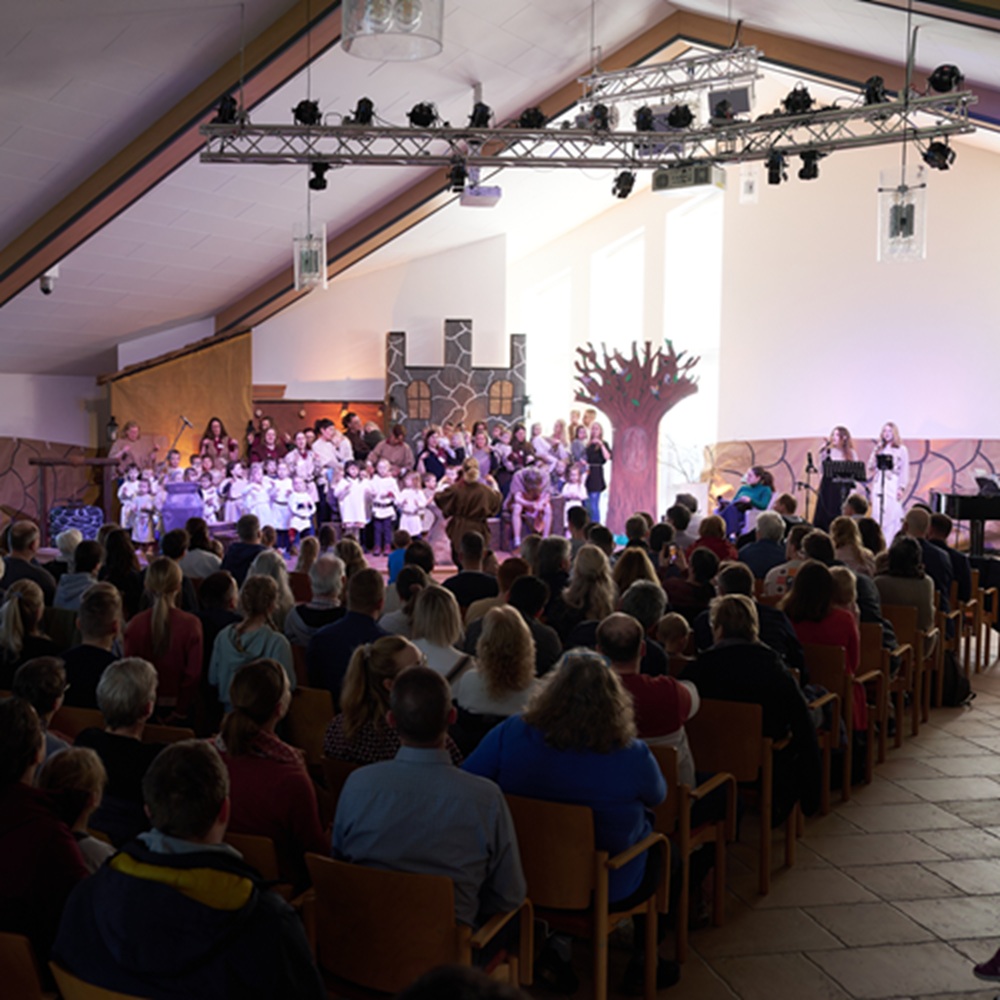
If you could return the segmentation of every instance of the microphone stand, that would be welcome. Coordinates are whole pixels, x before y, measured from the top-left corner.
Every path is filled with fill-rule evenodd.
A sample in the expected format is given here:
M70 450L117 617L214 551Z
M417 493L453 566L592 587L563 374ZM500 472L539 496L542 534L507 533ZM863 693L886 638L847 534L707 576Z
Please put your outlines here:
M811 476L818 471L813 463L812 453L807 451L807 463L805 468L806 482L796 482L796 489L805 491L806 495L805 510L805 521L810 522L810 510L809 508L811 496L815 491L811 484Z
M182 416L180 416L181 426L176 435L168 451L168 453L176 448L178 442L185 429L194 426Z

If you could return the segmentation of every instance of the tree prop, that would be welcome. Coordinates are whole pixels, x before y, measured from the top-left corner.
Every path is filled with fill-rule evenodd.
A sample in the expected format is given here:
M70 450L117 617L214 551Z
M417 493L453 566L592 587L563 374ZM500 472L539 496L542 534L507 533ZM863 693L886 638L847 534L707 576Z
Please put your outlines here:
M600 410L611 423L613 445L607 523L612 530L621 531L627 518L636 511L656 511L658 430L661 418L680 401L698 391L697 380L689 374L700 359L676 352L671 340L666 340L664 346L653 352L651 342L645 341L641 355L638 342L633 342L630 357L601 345L601 358L592 343L577 349L576 377L581 386L575 394L575 400Z

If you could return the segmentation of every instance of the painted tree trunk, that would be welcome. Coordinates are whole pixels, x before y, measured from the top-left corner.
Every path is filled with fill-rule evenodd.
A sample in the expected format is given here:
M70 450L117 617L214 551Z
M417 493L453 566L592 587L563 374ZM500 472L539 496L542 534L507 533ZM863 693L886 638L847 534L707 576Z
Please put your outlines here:
M613 428L614 441L608 502L607 525L614 533L623 533L626 518L639 511L647 511L657 517L657 445L660 414L658 409L650 414L654 422L652 428L638 423L622 427L616 424Z

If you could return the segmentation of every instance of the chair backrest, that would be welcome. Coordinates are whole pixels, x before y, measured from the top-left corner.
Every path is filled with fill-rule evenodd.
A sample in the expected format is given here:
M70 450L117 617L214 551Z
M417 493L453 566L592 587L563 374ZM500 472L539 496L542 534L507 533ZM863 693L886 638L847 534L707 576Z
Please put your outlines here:
M307 648L292 642L291 646L293 657L293 667L298 688L308 687Z
M125 994L86 983L59 966L54 962L49 962L51 969L61 996L63 1000L143 1000L145 999L132 994Z
M667 795L665 801L654 809L654 830L669 836L673 834L677 827L679 815L680 793L679 756L676 747L665 745L651 745L649 748L659 766L667 785Z
M297 687L293 694L290 708L286 718L289 742L305 751L307 763L311 765L319 765L323 757L322 748L327 726L334 716L334 706L332 696L328 690L303 687Z
M891 622L898 641L902 644L909 643L915 650L921 648L916 641L918 614L915 606L882 603L882 615Z
M826 644L804 643L803 650L805 663L809 673L810 681L823 687L841 696L841 707L846 725L851 728L853 697L850 679L846 669L846 656L844 647Z
M535 906L557 909L584 909L590 906L595 882L596 853L592 812L588 807L506 795L516 830L519 849L529 897Z
M877 622L860 622L860 661L859 670L863 673L873 670L881 669L883 658L883 639L882 626Z
M290 588L295 599L296 603L307 603L312 600L313 595L311 581L310 577L308 573L294 571L289 573L289 580Z
M31 943L26 936L12 933L0 932L0 983L2 983L4 995L21 1000L42 1000L44 995L38 965Z
M277 855L273 839L264 836L249 834L241 834L227 831L224 838L225 842L240 852L246 862L252 867L267 881L280 881L280 876Z
M330 809L331 815L335 815L338 800L346 780L352 772L363 765L324 756L322 760L322 768L327 790L331 800Z
M64 651L79 643L79 633L76 625L77 615L76 611L61 608L45 607L43 614L41 626L42 630L57 646L60 650Z
M182 727L147 724L143 730L143 743L172 743L195 738L195 733L193 729Z
M685 729L693 756L700 770L708 772L726 771L734 775L738 782L757 781L763 760L762 707L756 704L710 699L703 699L697 714L685 723Z
M432 967L449 964L468 964L470 929L455 922L453 883L445 876L404 873L355 865L309 853L305 857L316 898L317 961L324 971L368 989L396 993Z
M88 728L96 727L103 730L105 724L103 716L99 709L69 707L64 705L54 715L50 725L51 729L64 735L74 741L79 733Z

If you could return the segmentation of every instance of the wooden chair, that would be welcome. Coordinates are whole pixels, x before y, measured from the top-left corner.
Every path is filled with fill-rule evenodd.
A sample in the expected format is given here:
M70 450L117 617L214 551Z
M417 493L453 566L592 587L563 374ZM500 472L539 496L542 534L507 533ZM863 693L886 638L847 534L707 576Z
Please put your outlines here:
M277 855L273 840L268 837L250 834L238 834L227 830L223 840L238 851L247 863L257 871L265 881L277 883L281 881Z
M730 772L739 783L754 783L758 786L761 821L759 860L759 893L765 895L769 894L771 874L771 819L773 800L773 754L789 746L790 738L775 741L762 735L762 708L755 704L709 699L703 699L698 713L684 724L691 749L700 769L712 772ZM786 823L785 863L788 868L794 865L797 831L800 812L797 804L789 813Z
M0 982L4 995L19 1000L48 1000L55 997L54 993L44 991L37 961L30 940L24 935L4 932L0 932Z
M148 724L144 728L142 742L147 743L173 743L195 738L195 733L193 729L183 727Z
M990 647L991 631L997 623L1000 612L1000 593L996 587L983 588L979 584L979 575L977 570L973 570L974 581L973 586L980 608L980 632L977 638L977 652L982 664L982 669L988 668L990 664Z
M676 958L678 962L686 961L688 945L688 916L690 901L690 858L696 850L708 844L714 844L714 879L713 924L720 927L724 921L726 868L726 843L736 838L736 802L737 790L735 778L730 773L719 773L694 788L682 783L679 774L679 760L676 747L654 744L650 749L661 769L668 788L666 800L655 811L654 829L668 837L678 854L681 864L681 886L677 901L676 926ZM692 806L720 787L725 789L726 807L721 817L692 828Z
M864 675L873 670L881 670L883 677L883 688L885 693L883 717L880 724L877 761L882 764L886 758L888 727L888 705L891 698L894 703L895 732L894 746L901 747L906 694L911 693L912 729L914 736L919 732L919 698L913 692L913 675L912 648L905 644L898 646L893 652L883 646L882 626L876 622L860 622L860 669ZM893 666L898 663L898 669L893 674Z
M302 749L306 756L306 761L312 771L319 771L323 757L322 748L327 727L334 715L334 706L332 696L328 690L304 687L297 687L293 694L290 708L286 718L289 743Z
M822 780L820 803L820 815L828 815L831 809L832 787L832 762L833 752L840 747L841 697L838 693L829 691L807 704L811 712L817 710L823 711L824 719L826 715L825 709L829 705L830 720L828 725L817 726L816 735L821 754Z
M77 612L62 608L45 607L40 628L63 652L80 643L80 634L77 628Z
M913 651L913 700L920 703L921 721L927 722L929 718L931 686L936 676L939 683L943 678L940 635L939 630L935 627L925 631L917 628L917 609L913 605L882 604L882 615L892 623L893 629L900 643L910 646ZM912 735L918 735L916 728Z
M363 765L324 756L321 763L324 781L328 798L329 822L332 822L343 786L351 773Z
M308 687L307 648L292 642L291 646L293 657L293 667L296 678L297 688Z
M289 572L289 580L290 588L295 599L296 603L307 603L312 600L312 587L310 577L308 573L298 572Z
M88 728L96 728L103 729L105 725L102 713L97 709L71 707L63 705L54 715L51 721L51 728L74 741L80 732Z
M528 894L540 919L546 921L553 930L591 939L594 955L594 1000L606 1000L608 972L608 937L618 923L635 914L646 914L644 997L648 1000L654 999L657 968L657 911L666 913L669 901L669 840L661 833L652 833L625 851L613 857L595 847L593 812L587 807L508 795L507 799L515 826ZM627 911L610 911L609 874L657 846L665 852L663 876L657 890L645 901Z
M804 656L811 680L839 695L842 715L848 736L844 750L841 795L842 801L850 800L853 770L854 692L858 687L866 693L866 684L873 684L876 692L875 703L867 702L866 752L864 784L869 784L872 780L875 756L877 724L884 729L887 715L884 676L881 669L875 669L853 676L847 672L844 647L819 644L803 644Z
M132 994L126 994L96 986L85 982L62 968L53 961L49 965L55 979L62 1000L143 1000L145 999Z
M308 906L315 908L317 962L332 992L339 996L373 996L397 993L429 969L448 964L471 965L473 951L481 949L515 916L520 914L520 945L507 961L508 982L529 984L533 962L533 907L528 900L517 910L495 916L476 931L455 920L453 883L445 876L406 873L365 867L309 853L306 858L315 896Z
M981 670L978 642L981 625L981 606L978 597L978 571L972 571L974 583L970 589L970 598L966 601L961 601L958 594L958 581L952 580L949 596L950 607L958 612L958 631L957 642L961 644L961 660L965 677L969 677L973 669L972 650L973 639L977 642L976 655L974 668L977 673Z

